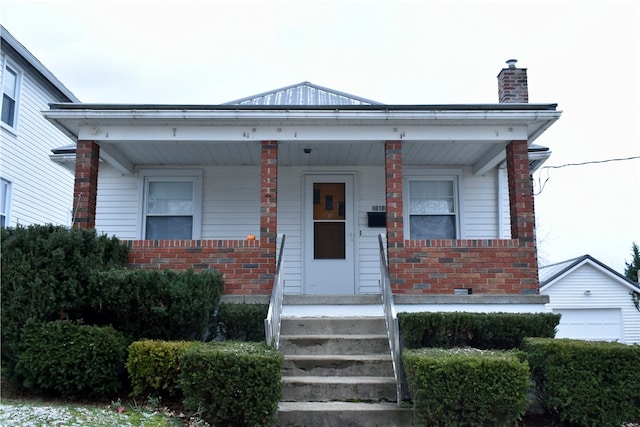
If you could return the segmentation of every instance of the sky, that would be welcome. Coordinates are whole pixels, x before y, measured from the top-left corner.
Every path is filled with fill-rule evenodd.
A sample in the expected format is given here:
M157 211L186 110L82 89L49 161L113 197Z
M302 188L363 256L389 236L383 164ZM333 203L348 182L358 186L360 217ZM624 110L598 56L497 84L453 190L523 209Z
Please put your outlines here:
M390 104L469 104L498 102L497 75L507 59L518 59L517 67L528 69L529 103L556 103L563 116L535 142L550 148L553 155L533 177L540 265L547 265L588 254L622 274L634 243L640 243L640 2L633 0L501 0L451 0L447 1L359 0L323 1L229 0L1 0L0 23L83 102L142 104L217 104L304 81Z

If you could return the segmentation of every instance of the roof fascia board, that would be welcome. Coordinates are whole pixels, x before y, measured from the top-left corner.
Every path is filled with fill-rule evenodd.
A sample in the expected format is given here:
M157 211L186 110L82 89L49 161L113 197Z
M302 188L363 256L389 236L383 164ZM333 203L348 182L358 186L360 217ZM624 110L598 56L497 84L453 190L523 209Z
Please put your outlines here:
M196 126L182 125L139 125L135 126L100 124L81 125L78 134L78 139L108 142L144 141L163 142L219 142L276 140L285 141L380 141L387 140L472 142L485 141L489 143L501 143L514 139L526 139L527 126L513 126L478 124L470 124L463 127L450 125L430 126L404 126L385 124L365 126L353 124L336 126L310 125L237 125L200 125Z

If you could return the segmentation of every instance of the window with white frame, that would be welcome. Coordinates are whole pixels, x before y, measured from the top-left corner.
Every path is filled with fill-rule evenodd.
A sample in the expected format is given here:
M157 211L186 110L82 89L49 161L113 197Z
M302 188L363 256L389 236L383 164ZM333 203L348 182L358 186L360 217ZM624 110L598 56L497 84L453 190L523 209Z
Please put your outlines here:
M458 235L458 220L457 191L456 187L457 181L455 177L447 178L416 177L408 179L408 196L409 232L410 239L426 240L435 239L455 239Z
M143 174L144 182L144 189L142 213L142 238L149 240L187 240L200 238L200 218L202 177L201 173L189 176L176 172L170 173L164 172L164 176L150 173Z
M11 183L4 179L0 179L0 227L7 227L9 224L9 219L11 195Z
M16 122L18 107L18 101L19 87L21 74L17 68L8 63L5 63L2 78L2 88L3 92L1 116L1 122L12 128L16 128Z

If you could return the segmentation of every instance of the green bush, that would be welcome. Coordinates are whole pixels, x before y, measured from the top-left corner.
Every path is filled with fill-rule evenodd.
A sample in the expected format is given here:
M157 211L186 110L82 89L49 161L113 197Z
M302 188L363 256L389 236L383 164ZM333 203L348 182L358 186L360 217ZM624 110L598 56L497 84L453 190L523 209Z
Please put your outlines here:
M399 313L398 318L405 348L440 347L446 348L459 347L471 347L481 349L509 349L518 348L525 337L544 337L553 338L560 319L560 315L548 313L477 313L455 312L420 312L418 313Z
M261 343L217 342L219 343L203 343L189 348L183 355L180 361L180 385L185 397L184 403L187 409L193 411L200 411L204 420L216 426L271 426L281 395L281 376L283 361L283 355Z
M180 371L179 357L194 343L183 341L164 341L144 340L133 342L128 348L128 355L126 365L133 389L132 394L137 396L146 393L153 393L160 396L176 397L180 391L178 382Z
M2 361L6 376L12 377L17 358L20 339L20 331L29 319L40 322L51 321L62 318L69 319L82 319L94 293L91 286L96 271L114 268L122 268L127 263L128 249L115 238L109 238L104 235L98 236L94 230L72 229L60 226L47 225L34 227L2 228L1 233L1 297Z
M122 334L109 327L97 327L79 324L64 319L44 324L29 320L22 330L21 351L17 362L16 371L26 388L56 393L62 396L89 397L109 397L121 389L121 376L123 372L127 343Z
M154 270L111 270L98 273L98 284L101 294L101 298L95 298L93 308L103 322L108 322L133 340L143 339L182 340L202 340L213 320L213 316L222 292L223 284L220 273L212 271L195 272L192 270L177 272L169 270L160 271Z
M265 340L265 330L264 321L268 312L268 304L221 303L217 311L216 320L220 333L225 339L232 340L261 342Z
M618 343L581 341L564 339L560 340L527 338L523 342L522 349L527 355L539 400L545 409L563 421L582 426L620 426L627 422L640 422L640 346L630 346Z
M403 362L413 400L417 425L424 426L506 426L511 425L524 414L528 406L529 374L528 365L509 352L468 349L450 349L427 348L418 350L406 350L403 354Z

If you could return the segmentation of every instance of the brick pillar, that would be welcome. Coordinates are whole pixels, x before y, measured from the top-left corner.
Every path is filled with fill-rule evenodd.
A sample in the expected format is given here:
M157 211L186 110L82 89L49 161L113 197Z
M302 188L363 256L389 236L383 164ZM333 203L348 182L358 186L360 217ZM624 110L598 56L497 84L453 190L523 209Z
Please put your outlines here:
M512 238L519 239L523 242L530 242L535 244L535 236L534 232L535 226L534 205L533 186L531 180L529 165L527 140L516 140L510 142L506 148L506 153L508 180Z
M76 148L75 181L74 185L73 226L86 229L95 228L96 207L100 148L98 144L90 140L78 140Z
M260 236L261 246L273 246L273 252L275 256L277 233L277 184L278 162L278 141L262 141L261 167L260 208Z
M402 248L404 244L403 200L403 178L402 155L402 146L401 141L385 141L385 180L386 200L387 222L386 228L388 248Z
M522 68L516 68L515 64L518 60L512 59L507 61L508 67L501 70L498 76L499 94L499 103L528 103L528 87L527 70Z

